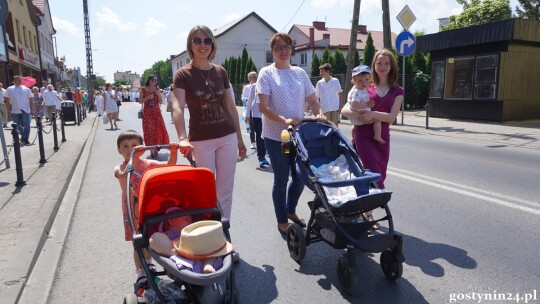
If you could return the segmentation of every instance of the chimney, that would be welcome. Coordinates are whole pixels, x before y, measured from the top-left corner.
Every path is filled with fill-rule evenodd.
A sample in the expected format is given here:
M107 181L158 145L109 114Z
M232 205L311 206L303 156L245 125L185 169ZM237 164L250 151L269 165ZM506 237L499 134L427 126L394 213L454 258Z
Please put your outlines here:
M329 46L330 44L330 34L328 33L324 33L323 35L323 39L325 46Z
M365 25L359 25L358 28L358 32L361 34L368 34L367 30L367 26Z
M315 28L311 27L309 29L309 36L310 42L310 46L314 46L314 32Z
M325 22L323 21L313 21L313 27L317 29L318 30L323 30L327 29L325 27Z

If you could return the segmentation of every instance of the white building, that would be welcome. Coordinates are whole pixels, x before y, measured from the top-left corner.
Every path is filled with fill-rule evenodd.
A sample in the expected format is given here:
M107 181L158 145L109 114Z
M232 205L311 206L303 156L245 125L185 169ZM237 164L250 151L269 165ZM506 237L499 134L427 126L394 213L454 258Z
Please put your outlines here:
M226 59L233 56L238 57L242 55L243 48L245 47L249 55L256 66L259 69L273 62L273 58L270 50L269 43L271 38L277 31L259 16L254 12L249 14L220 28L213 31L215 37L217 42L217 49L216 56L212 62L221 66ZM183 66L190 62L189 55L186 49L178 55L173 57L171 61L173 75Z

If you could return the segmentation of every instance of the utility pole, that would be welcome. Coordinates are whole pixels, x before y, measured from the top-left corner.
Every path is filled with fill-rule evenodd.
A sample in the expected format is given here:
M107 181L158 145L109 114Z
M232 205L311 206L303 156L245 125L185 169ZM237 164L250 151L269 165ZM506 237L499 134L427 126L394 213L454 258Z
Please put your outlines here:
M87 64L87 87L88 91L87 98L87 102L90 106L89 110L92 110L93 106L93 98L94 94L93 77L94 77L93 73L92 50L91 46L90 29L88 13L88 0L83 0L84 23L85 33L86 58Z
M357 41L358 24L359 20L359 15L361 0L355 0L354 3L352 24L351 27L350 41L348 53L349 54L347 64L347 68L344 92L342 95L342 99L340 102L341 104L340 109L345 105L348 92L350 91L352 84L351 82L352 78L351 72L354 67L355 58L357 51L356 47Z
M389 9L389 0L382 0L382 6L383 14L382 18L383 24L383 40L384 48L391 50L392 49L391 34L390 20Z

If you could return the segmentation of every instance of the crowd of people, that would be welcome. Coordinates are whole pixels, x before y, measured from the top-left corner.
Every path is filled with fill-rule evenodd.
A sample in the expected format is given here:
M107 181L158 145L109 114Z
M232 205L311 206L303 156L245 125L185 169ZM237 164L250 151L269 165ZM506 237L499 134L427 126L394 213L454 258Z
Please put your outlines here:
M398 66L392 52L383 48L375 54L372 66L359 66L352 70L352 87L342 108L340 104L342 89L337 79L331 76L331 64L320 65L321 78L314 87L305 71L290 64L293 41L287 33L276 33L269 42L274 62L258 71L246 74L249 84L244 87L242 99L245 104L245 114L242 120L249 125L253 134L250 138L251 148L257 150L258 166L263 169L272 167L273 176L272 195L278 232L285 234L291 221L305 228L305 221L296 214L296 207L304 187L296 173L294 165L295 150L288 154L282 153L281 131L300 124L306 113L306 107L317 120L329 121L339 127L341 114L350 119L353 125L352 137L358 154L365 168L382 175L378 185L383 189L390 152L390 125L397 117L403 98L404 91L397 83ZM213 170L216 180L216 193L224 216L231 219L234 178L237 163L246 157L247 150L242 137L240 122L227 72L222 66L213 63L218 46L212 31L204 25L197 25L189 32L186 45L191 61L175 73L171 87L165 90L158 88L158 77L150 75L138 93L128 96L142 105L141 114L142 136L131 130L120 134L117 147L124 160L114 171L121 184L124 199L126 191L125 166L132 150L143 144L149 146L170 144L186 157L191 155L198 165ZM18 75L13 78L13 84L5 90L0 82L0 113L4 127L10 118L19 126L22 144L29 144L31 118L39 122L42 118L51 121L54 114L61 112L62 101L70 100L84 108L91 104L109 123L111 129L116 129L122 99L126 101L126 93L108 83L96 93L93 101L89 101L86 93L79 89L58 90L44 80L41 87L28 88L21 83L22 77ZM160 107L166 103L176 130L178 142L171 142ZM176 152L172 152L168 162L143 161L138 169L142 171L152 166L176 163ZM140 263L136 263L137 278L143 277ZM132 234L126 224L126 241ZM185 110L190 111L186 129ZM152 158L157 159L157 150L150 152ZM238 260L238 252L232 254ZM124 210L125 200L121 202ZM167 251L170 244L166 242Z

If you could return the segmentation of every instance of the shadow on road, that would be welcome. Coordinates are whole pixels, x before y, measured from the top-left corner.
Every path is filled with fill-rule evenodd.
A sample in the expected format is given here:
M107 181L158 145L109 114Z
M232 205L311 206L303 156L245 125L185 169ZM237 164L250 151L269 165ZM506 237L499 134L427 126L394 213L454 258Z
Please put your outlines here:
M276 277L273 266L264 264L261 268L251 265L245 261L241 260L235 271L236 283L239 298L238 299L240 303L257 303L261 304L270 303L277 299L278 293L276 286Z
M443 277L445 274L445 269L435 261L441 259L445 260L454 266L466 269L473 269L477 267L477 263L472 257L468 256L467 251L450 245L439 243L431 243L412 236L408 236L404 235L404 254L406 258L406 262L405 263L411 266L418 267L426 274L435 277Z

